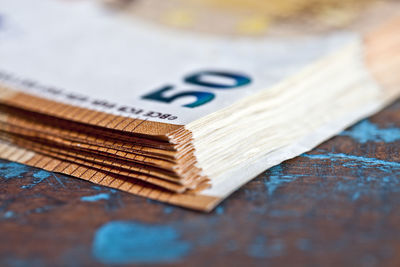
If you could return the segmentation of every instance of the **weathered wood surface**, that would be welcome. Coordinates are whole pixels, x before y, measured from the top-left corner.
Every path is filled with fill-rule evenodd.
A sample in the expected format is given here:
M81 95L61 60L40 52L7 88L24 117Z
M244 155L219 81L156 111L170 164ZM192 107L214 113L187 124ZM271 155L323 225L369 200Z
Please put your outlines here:
M148 200L125 193L94 185L84 181L0 160L0 266L80 266L129 263L134 264L148 263L155 264L167 262L181 266L216 265L268 265L309 266L400 266L400 101L378 114L360 123L308 153L265 172L227 199L211 214L199 213Z

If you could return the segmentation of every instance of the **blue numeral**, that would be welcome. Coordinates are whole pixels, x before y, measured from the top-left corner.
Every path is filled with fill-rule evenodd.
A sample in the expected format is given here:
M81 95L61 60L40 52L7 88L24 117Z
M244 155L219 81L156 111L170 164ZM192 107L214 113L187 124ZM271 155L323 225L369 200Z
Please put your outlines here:
M212 71L204 71L185 77L184 81L190 84L198 85L218 89L228 89L240 87L244 86L250 83L251 79L245 76L238 74L230 73L226 72ZM211 76L225 78L229 79L234 81L234 84L228 85L230 84L224 84L204 81L204 76Z
M213 93L197 91L187 91L175 94L175 95L168 97L163 96L164 93L174 88L172 87L174 86L166 86L161 89L152 93L149 94L142 97L144 99L153 100L166 103L170 103L179 98L191 96L192 97L196 97L196 101L189 104L184 105L184 107L194 108L202 105L206 103L211 101L215 96Z
M184 78L184 81L189 84L199 86L216 89L231 89L241 87L247 85L251 83L251 79L249 77L239 74L227 72L215 71L203 71L188 76ZM194 108L203 105L211 101L215 98L215 94L210 92L196 91L186 91L179 93L177 93L169 97L165 97L163 94L168 91L172 90L174 86L168 85L156 91L146 95L142 97L144 99L161 102L167 103L171 103L177 99L190 96L191 97L195 97L196 101L182 106L192 108ZM204 79L208 77L220 78L233 81L234 82L229 84L207 80L206 79Z

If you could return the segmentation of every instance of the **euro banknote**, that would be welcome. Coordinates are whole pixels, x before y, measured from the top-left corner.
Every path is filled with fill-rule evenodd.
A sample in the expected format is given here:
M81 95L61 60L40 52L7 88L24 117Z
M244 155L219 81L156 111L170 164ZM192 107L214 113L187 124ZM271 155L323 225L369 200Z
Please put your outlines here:
M400 95L400 52L400 5L394 1L282 1L261 4L257 1L162 1L120 1L2 0L0 13L0 157L55 172L61 173L149 198L197 210L209 211L241 186L263 171L309 150L361 119L378 111Z

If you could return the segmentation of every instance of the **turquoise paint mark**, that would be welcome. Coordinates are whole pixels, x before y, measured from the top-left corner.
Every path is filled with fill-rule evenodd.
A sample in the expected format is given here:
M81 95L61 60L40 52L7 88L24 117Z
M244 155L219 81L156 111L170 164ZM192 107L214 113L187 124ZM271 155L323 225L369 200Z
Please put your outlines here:
M285 248L285 247L284 243L280 240L274 240L270 242L267 242L266 238L262 237L263 236L258 236L252 244L248 247L247 252L248 255L255 258L262 259L276 257L283 255Z
M357 201L363 196L369 196L373 195L378 196L389 191L394 192L399 192L400 178L400 163L368 157L358 156L341 153L330 153L326 154L321 154L315 155L305 154L301 156L312 159L324 160L328 160L332 162L332 164L336 164L352 169L353 175L358 178L354 180L340 181L335 185L335 191L347 194L350 201ZM371 173L366 171L370 169L381 171L378 173Z
M7 219L11 218L15 216L15 213L12 211L8 211L4 213L3 218Z
M94 258L105 264L117 264L140 263L174 262L183 258L191 250L191 245L184 241L180 240L180 234L172 227L168 226L150 225L133 222L117 221L112 221L99 228L95 234L92 246L92 251Z
M400 183L398 171L400 171L400 163L396 162L367 157L344 154L345 153L328 153L326 154L303 154L302 157L319 160L327 160L345 167L351 168L352 170L356 170L359 177L357 181L358 187L362 187L371 182L375 182L382 186L386 186L386 184L396 185ZM286 174L285 175L281 164L270 169L266 174L264 181L269 196L272 196L278 188L299 178L308 176L308 174ZM379 177L374 177L366 175L364 177L360 172L372 168L378 170L384 173L379 175ZM339 191L354 191L353 185L350 187L339 182L337 187ZM363 193L358 190L348 197L354 201L360 198ZM279 216L280 214L272 211L271 216ZM339 187L346 187L342 190ZM295 214L290 214L291 216L295 216Z
M27 172L29 172L29 168L25 165L13 162L0 162L0 176L6 179L19 178L23 177L21 175Z
M55 208L54 206L50 206L46 205L46 206L36 208L28 212L29 213L41 213L49 211Z
M359 192L355 192L352 197L352 201L355 201L359 199L361 195L361 193Z
M287 183L289 183L299 178L306 176L307 175L284 175L283 172L282 165L278 165L268 170L267 174L268 178L264 179L264 183L267 189L269 197L270 196L272 196L276 190L277 189ZM269 176L268 174L269 171Z
M400 140L400 128L393 128L395 127L390 128L382 129L368 120L364 120L350 129L341 133L342 136L348 136L356 140L361 143L365 143L369 141L390 143Z
M34 177L39 179L43 179L42 180L47 178L50 177L51 173L44 170L39 170L39 171L34 173L33 176Z
M95 202L101 200L108 200L110 199L112 194L116 194L118 191L114 189L110 188L95 186L93 186L91 187L97 191L102 190L107 190L110 192L108 193L100 193L93 195L80 197L81 201L90 202Z
M224 207L222 206L218 206L215 211L216 213L216 214L220 215L224 214Z
M400 163L373 158L358 156L351 155L340 153L330 153L326 154L320 154L314 155L308 154L304 154L301 156L312 159L327 160L335 161L340 160L348 160L348 162L343 162L342 165L346 167L369 168L376 168L384 172L392 174L394 170L400 170Z
M80 198L82 200L80 201L91 202L95 202L101 200L106 200L110 199L110 194L106 193L99 193L99 194L88 196L84 196Z
M61 178L60 180L54 173L51 173L51 174L55 179L62 187L66 188L62 181L61 182Z
M92 189L94 189L98 191L102 190L103 189L105 188L98 186L92 186Z
M164 212L165 214L169 214L172 213L173 209L173 207L168 207L170 206L164 208Z
M45 180L52 175L50 174L52 173L43 170L39 170L33 174L33 180L31 184L21 186L21 188L26 189L30 189L34 187L39 184Z
M349 180L345 182L338 182L335 186L335 191L338 193L343 193L348 194L348 198L352 201L357 201L363 196L374 196L378 197L379 195L383 197L385 195L389 192L400 192L400 182L399 175L395 175L387 177L383 177L380 175L374 176L376 177L370 176L366 177L362 176L355 180Z

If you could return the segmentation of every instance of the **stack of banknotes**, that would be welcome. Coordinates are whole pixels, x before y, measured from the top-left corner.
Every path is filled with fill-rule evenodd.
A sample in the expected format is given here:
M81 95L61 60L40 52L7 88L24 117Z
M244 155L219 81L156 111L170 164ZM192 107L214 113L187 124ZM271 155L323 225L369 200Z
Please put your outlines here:
M230 194L263 171L309 150L361 119L376 112L400 96L400 4L396 1L335 1L331 0L295 1L284 0L278 1L120 1L2 0L0 14L0 157L9 160L68 175L149 198L201 211L209 211Z

